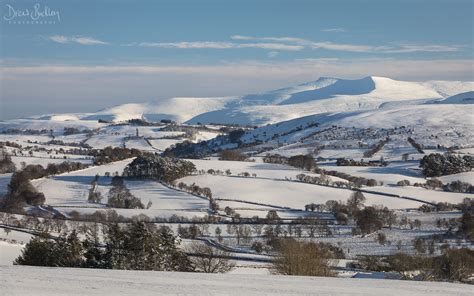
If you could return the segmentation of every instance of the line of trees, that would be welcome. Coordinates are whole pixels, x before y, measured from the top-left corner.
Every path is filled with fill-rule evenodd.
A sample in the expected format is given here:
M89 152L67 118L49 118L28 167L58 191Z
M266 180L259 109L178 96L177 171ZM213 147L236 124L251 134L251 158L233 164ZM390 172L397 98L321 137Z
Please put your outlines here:
M361 161L357 161L352 159L338 158L336 162L336 165L339 166L386 166L389 164L382 159L381 161L369 161L367 162L362 159Z
M371 187L379 185L375 179L368 179L361 177L357 177L347 174L339 172L332 171L320 170L319 172L320 176L312 176L304 174L298 174L296 177L298 181L306 183L326 186L330 186L338 188L346 188L350 189L355 188L359 188L362 186L367 186ZM337 176L348 181L349 182L337 181L332 181L327 175L327 173Z
M38 164L36 165L27 165L21 170L14 173L11 178L6 196L0 201L0 208L6 211L21 211L24 206L29 205L41 205L45 202L45 198L44 194L38 191L32 184L30 180L77 170L86 168L88 165L77 162L66 162L68 161L57 164L49 163L46 168Z
M142 153L140 150L132 148L132 149L117 147L113 148L109 146L99 150L94 149L89 152L90 155L94 157L94 164L99 165L106 164L111 162L123 160L129 158L136 157L142 155Z
M22 265L65 267L74 267L143 270L192 271L193 267L187 257L179 248L179 241L168 227L157 227L153 224L146 224L142 222L135 222L123 227L118 224L107 225L102 241L98 228L91 228L85 239L81 240L74 229L68 236L64 234L55 239L43 237L36 237L29 241L15 262Z
M188 185L183 182L180 182L175 186L181 190L206 198L209 200L209 208L211 212L215 213L219 210L219 206L217 202L213 197L211 189L208 187L201 187L194 183L190 185Z
M317 166L313 156L310 154L302 155L298 155L287 157L277 154L268 154L263 158L263 162L268 163L285 164L306 170L311 171L317 168Z
M388 137L380 141L375 145L369 149L370 150L364 152L364 157L371 157L381 150L390 140L390 138Z
M417 143L413 138L409 137L408 136L407 140L412 146L413 147L418 151L418 153L424 154L423 148L421 144Z

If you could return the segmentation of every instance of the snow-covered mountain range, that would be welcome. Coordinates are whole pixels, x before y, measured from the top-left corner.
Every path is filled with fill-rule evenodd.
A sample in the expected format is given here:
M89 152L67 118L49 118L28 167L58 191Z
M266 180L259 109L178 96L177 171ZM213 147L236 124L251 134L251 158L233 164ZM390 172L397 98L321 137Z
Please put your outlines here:
M206 98L184 97L178 97L138 104L125 104L105 109L95 113L85 114L50 115L40 117L41 119L64 120L80 119L85 120L96 120L100 119L118 121L122 121L135 118L145 118L152 121L164 119L170 119L181 122L194 123L230 123L263 125L315 114L398 108L409 105L420 105L432 101L441 101L446 104L457 103L472 103L472 100L447 99L451 96L471 91L470 97L474 88L474 82L442 81L414 82L399 81L382 77L366 77L361 79L351 80L331 78L321 78L315 81L302 84L295 86L262 93L242 96Z
M472 141L474 120L474 82L446 81L409 82L379 77L366 77L361 79L353 80L330 78L321 78L315 81L262 93L231 97L198 98L190 97L178 97L138 104L125 104L109 108L93 113L79 113L43 115L25 119L11 120L0 122L0 131L10 130L45 129L62 130L66 127L89 128L97 128L103 125L98 120L118 122L140 118L152 121L167 119L190 124L238 124L263 126L252 134L252 138L272 137L277 134L281 141L286 141L281 135L300 127L318 123L319 128L338 126L363 129L372 128L381 128L410 127L426 136L449 137L443 145L467 145Z

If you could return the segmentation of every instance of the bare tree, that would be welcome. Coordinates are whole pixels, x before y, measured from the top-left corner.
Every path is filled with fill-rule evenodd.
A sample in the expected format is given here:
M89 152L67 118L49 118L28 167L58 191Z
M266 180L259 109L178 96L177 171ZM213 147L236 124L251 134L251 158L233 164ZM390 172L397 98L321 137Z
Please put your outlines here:
M199 243L193 243L189 248L189 252L195 255L189 258L197 271L208 273L222 273L230 271L235 265L228 259L229 253L223 250L215 248L211 246L205 244Z
M257 237L260 236L261 236L262 232L263 226L262 224L252 224L251 226L254 232Z

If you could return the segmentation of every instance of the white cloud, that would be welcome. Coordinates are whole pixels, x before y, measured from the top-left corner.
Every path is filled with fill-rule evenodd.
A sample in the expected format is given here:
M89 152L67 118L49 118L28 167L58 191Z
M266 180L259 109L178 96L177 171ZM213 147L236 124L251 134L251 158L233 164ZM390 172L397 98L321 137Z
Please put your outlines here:
M274 57L278 56L279 52L275 51L271 51L269 52L268 52L267 56L270 58L276 58Z
M184 42L162 43L155 43L145 42L133 44L128 44L132 46L134 45L146 47L172 48L185 49L225 49L248 48L257 48L273 50L282 50L295 51L302 50L304 47L301 45L294 45L278 43L243 43L221 42L203 41L198 42Z
M400 45L397 49L397 47L390 49L385 50L385 52L390 53L400 53L421 52L454 52L459 51L461 47L459 46L436 45Z
M310 76L319 75L325 75L345 77L358 77L371 75L413 80L436 79L453 79L470 80L474 79L472 72L472 60L456 60L442 59L428 60L375 58L365 59L310 58L308 59L299 59L283 62L272 62L242 61L238 63L224 63L216 65L184 66L139 65L131 66L120 65L114 66L102 66L43 65L35 66L6 66L2 68L5 80L18 79L31 75L58 74L66 74L70 75L83 74L152 74L169 73L182 75L191 74L204 74L218 77L225 76L239 76L250 81L264 74L268 79L279 78L306 75Z
M424 44L426 45L414 44L408 45L404 44L398 45L387 45L379 46L355 44L349 44L329 42L327 41L317 42L306 39L295 37L258 37L238 35L233 35L230 39L237 40L268 41L291 43L302 46L306 48L317 49L321 49L350 52L371 53L401 53L424 52L451 52L458 51L463 47L455 45L451 46L444 45Z
M234 35L230 37L232 38L230 39L237 40L244 40L265 41L273 41L280 42L299 43L305 43L310 41L301 38L293 37L258 37L248 36L238 35Z
M110 43L103 41L91 37L75 36L54 35L49 37L49 40L53 41L57 43L66 44L75 43L83 45L106 45Z
M328 29L323 29L320 31L325 32L333 32L335 33L346 32L346 29L342 28L326 28Z
M55 36L50 36L49 39L55 42L60 43L64 43L62 44L68 43L70 42L68 38L68 37L63 36L59 35L53 35Z
M356 44L337 43L326 41L320 41L316 42L311 40L295 37L260 37L237 35L233 35L230 39L238 41L255 41L245 43L233 42L211 41L194 41L190 42L186 41L178 42L147 42L123 44L122 46L135 46L164 48L187 49L230 49L257 48L275 51L281 50L288 51L299 51L305 49L321 49L339 51L365 53L402 53L425 52L455 52L461 50L462 46L454 45L420 44L396 44L377 46L372 45ZM63 44L77 43L83 45L107 45L107 42L90 37L54 35L47 38L52 41ZM342 28L324 29L332 32L336 32L333 30L342 30Z
M308 42L308 45L313 49L323 49L340 51L357 52L372 52L377 51L377 48L373 47L374 46L363 45L345 44L341 44L329 42Z

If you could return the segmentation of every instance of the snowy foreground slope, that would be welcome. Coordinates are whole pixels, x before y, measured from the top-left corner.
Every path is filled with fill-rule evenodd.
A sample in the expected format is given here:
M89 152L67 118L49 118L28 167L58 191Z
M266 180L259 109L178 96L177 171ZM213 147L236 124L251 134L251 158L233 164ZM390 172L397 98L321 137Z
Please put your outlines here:
M215 274L133 271L51 268L17 266L5 267L1 266L0 271L0 289L4 295L49 295L187 295L333 295L363 295L367 296L414 295L473 295L474 287L469 285L435 282L423 282L384 280L329 278L286 276L262 275Z

